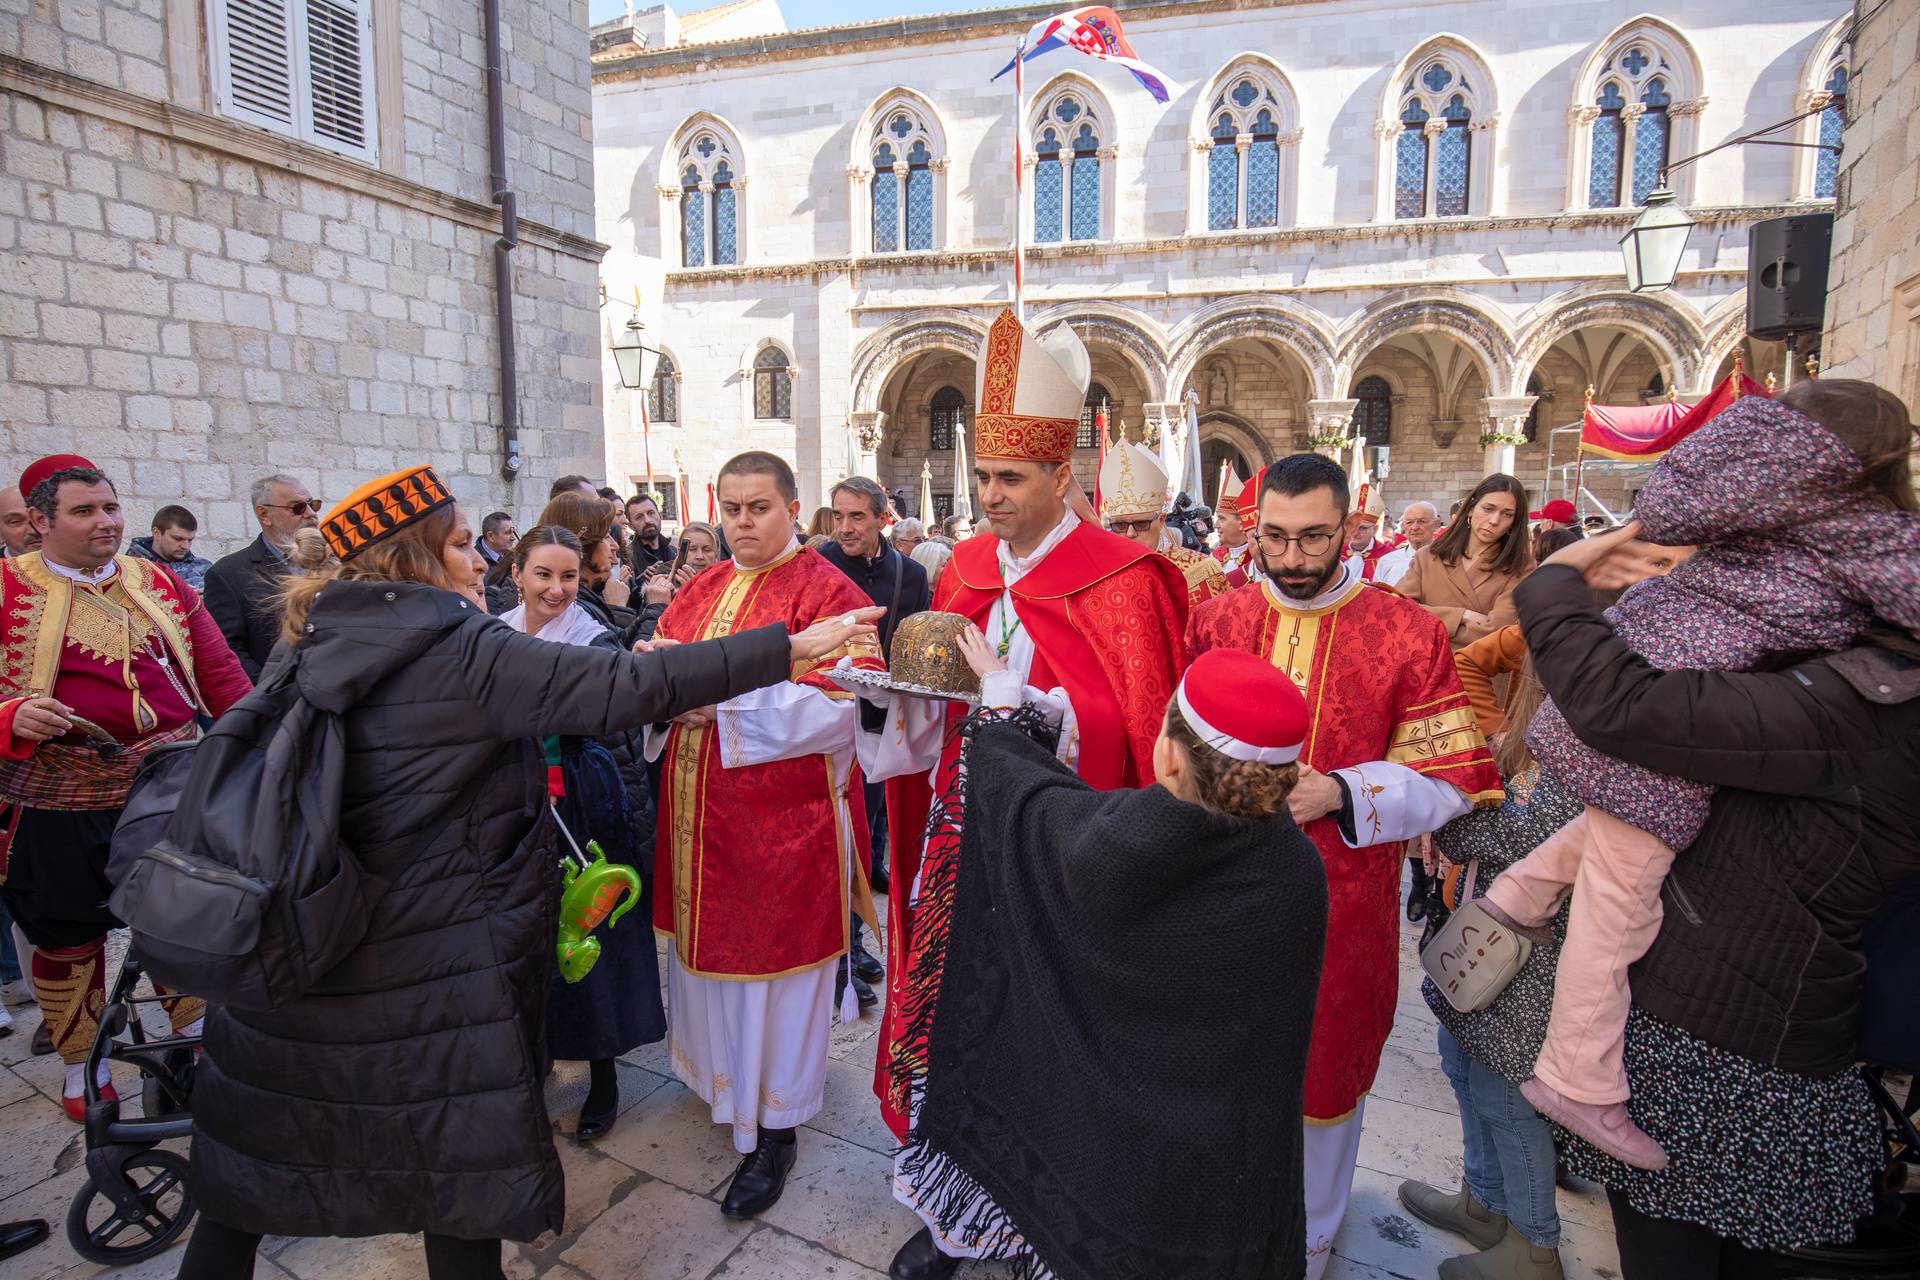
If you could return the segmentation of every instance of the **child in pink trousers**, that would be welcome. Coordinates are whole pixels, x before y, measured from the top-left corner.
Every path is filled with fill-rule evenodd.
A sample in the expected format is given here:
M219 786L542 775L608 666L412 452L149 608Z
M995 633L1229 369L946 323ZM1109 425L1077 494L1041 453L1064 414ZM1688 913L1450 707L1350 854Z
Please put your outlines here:
M1914 430L1900 401L1867 383L1829 380L1800 384L1781 398L1745 397L1674 448L1649 478L1633 509L1647 539L1669 546L1697 544L1700 550L1669 575L1637 584L1608 612L1622 640L1661 669L1749 670L1789 655L1843 649L1878 617L1920 632L1920 526L1905 462ZM1677 852L1691 844L1706 821L1714 789L1628 764L1581 743L1551 701L1540 707L1527 738L1535 758L1586 802L1586 811L1491 883L1483 905L1514 928L1544 926L1572 896L1547 1038L1523 1093L1539 1112L1629 1165L1664 1168L1666 1153L1629 1118L1623 1057L1630 965L1645 953L1661 926L1661 887Z

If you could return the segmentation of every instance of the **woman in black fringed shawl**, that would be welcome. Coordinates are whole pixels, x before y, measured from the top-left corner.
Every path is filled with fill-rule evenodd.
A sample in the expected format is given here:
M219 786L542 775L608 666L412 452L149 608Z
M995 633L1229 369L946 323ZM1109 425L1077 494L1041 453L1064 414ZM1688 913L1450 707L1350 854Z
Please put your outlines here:
M895 1257L891 1274L910 1280L950 1276L964 1256L1012 1259L1018 1276L1084 1280L1290 1280L1305 1269L1299 1109L1325 935L1326 891L1321 859L1286 811L1308 715L1290 680L1255 655L1221 650L1204 656L1183 679L1155 750L1157 786L1135 791L1096 792L1057 761L1037 713L1018 710L1019 688L974 630L960 641L982 676L983 708L968 719L961 780L934 823L962 845L953 876L921 884L917 928L928 930L925 961L944 973L927 1007L907 1010L907 1039L925 1047L895 1064L911 1091L914 1124L896 1164L895 1193L929 1225Z

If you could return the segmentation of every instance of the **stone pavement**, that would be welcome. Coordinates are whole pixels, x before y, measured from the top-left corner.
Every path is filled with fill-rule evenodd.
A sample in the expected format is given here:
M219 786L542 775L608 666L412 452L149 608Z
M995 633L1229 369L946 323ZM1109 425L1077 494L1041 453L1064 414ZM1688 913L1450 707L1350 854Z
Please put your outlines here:
M759 1222L730 1223L716 1207L736 1161L727 1132L711 1124L702 1105L676 1081L660 1044L629 1054L621 1068L623 1114L614 1132L590 1149L560 1137L568 1200L564 1235L507 1250L509 1277L613 1280L879 1280L893 1252L919 1223L887 1191L893 1145L869 1090L878 1019L871 1015L834 1031L826 1107L801 1136L799 1157L782 1201ZM1368 1105L1352 1205L1328 1280L1432 1280L1441 1261L1468 1246L1411 1219L1394 1196L1399 1181L1414 1176L1448 1188L1458 1185L1460 1138L1453 1096L1439 1067L1432 1020L1419 995L1413 927L1402 932L1401 1000L1379 1079ZM66 1246L60 1223L84 1173L80 1133L59 1109L60 1069L55 1059L26 1057L37 1014L30 1005L14 1009L15 1027L0 1049L0 1220L45 1216L55 1227L53 1240L0 1266L0 1280L68 1280L105 1275L144 1280L174 1277L179 1249L139 1266L110 1271L81 1262ZM409 1237L357 1240L268 1240L256 1275L265 1280L404 1280L425 1274L418 1241ZM1618 1258L1603 1195L1562 1191L1563 1260L1569 1280L1615 1280ZM568 1130L587 1086L583 1064L561 1064L548 1095L558 1128ZM975 1264L963 1280L990 1280L999 1269Z

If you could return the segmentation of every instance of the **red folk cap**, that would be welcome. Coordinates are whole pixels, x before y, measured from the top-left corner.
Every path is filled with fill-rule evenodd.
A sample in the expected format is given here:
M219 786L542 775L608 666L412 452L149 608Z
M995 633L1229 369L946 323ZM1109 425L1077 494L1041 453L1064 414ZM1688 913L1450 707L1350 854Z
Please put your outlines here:
M1574 505L1569 500L1555 500L1547 503L1539 510L1531 513L1528 519L1550 521L1563 524L1572 524L1578 519Z
M1265 659L1243 650L1218 649L1202 654L1187 670L1175 694L1183 718L1203 743L1235 760L1283 766L1298 759L1309 727L1306 703L1291 679Z
M90 460L75 454L57 454L43 457L28 465L20 476L19 483L22 501L26 501L37 487L56 472L71 469L97 469Z

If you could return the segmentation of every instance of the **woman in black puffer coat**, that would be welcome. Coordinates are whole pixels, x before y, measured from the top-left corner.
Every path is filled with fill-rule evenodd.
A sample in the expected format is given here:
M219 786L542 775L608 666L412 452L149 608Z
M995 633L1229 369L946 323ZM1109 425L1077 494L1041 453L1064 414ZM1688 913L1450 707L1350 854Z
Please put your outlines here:
M426 1232L430 1276L482 1280L500 1276L500 1238L530 1240L563 1224L563 1180L542 1098L545 996L553 959L556 862L537 738L553 734L604 735L787 679L795 655L823 656L854 631L839 619L792 638L772 627L647 655L543 643L485 614L471 529L433 473L424 467L365 487L330 513L321 530L343 559L337 577L301 579L288 589L286 635L274 663L293 661L303 697L343 717L347 759L341 833L370 872L389 882L355 951L303 997L269 1014L210 1009L195 1087L192 1190L202 1214L179 1275L195 1280L249 1276L260 1235L361 1235Z

